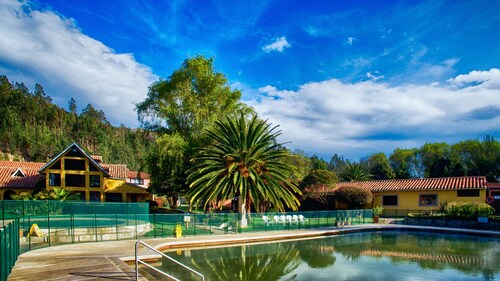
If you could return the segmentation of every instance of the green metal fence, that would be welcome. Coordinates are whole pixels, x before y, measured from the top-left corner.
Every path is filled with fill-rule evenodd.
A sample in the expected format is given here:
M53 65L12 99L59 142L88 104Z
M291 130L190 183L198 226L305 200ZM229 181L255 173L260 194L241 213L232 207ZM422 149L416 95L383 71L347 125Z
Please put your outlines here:
M5 281L10 273L19 255L20 251L19 226L19 221L16 219L8 221L0 222L0 281Z
M124 203L102 202L90 202L68 201L45 201L11 200L0 201L0 219L4 220L29 216L44 216L82 214L149 214L149 203Z
M21 252L50 246L73 243L133 239L173 237L176 226L180 224L182 231L182 236L211 235L302 229L332 227L340 225L372 223L372 209L365 210L348 210L289 213L252 213L247 215L247 228L241 225L242 219L240 214L235 213L183 214L84 214L33 216L26 216L20 219L21 239Z

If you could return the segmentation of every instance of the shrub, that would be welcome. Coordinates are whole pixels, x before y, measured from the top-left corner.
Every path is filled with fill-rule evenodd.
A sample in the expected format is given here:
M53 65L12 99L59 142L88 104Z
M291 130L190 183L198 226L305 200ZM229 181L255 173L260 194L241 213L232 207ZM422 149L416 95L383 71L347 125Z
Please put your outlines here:
M333 172L326 170L313 170L306 176L304 178L300 184L299 187L300 190L303 191L307 188L312 190L314 187L319 186L327 186L333 188L338 180L337 175Z
M362 207L362 206L371 202L373 197L371 192L367 190L357 187L342 187L335 191L335 196L338 201L349 205L349 207L357 209Z
M469 218L486 217L491 215L494 213L494 209L489 205L485 203L469 202L452 202L447 204L446 208L446 212L449 216L453 217L462 218L466 218L471 219Z

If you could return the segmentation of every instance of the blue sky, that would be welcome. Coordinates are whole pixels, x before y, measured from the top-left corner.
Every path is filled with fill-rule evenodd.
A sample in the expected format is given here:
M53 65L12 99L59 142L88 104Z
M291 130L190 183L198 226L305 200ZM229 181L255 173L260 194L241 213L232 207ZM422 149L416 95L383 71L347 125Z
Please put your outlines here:
M149 85L160 77L167 78L186 58L201 54L215 58L216 69L227 76L231 85L244 93L243 100L255 108L261 117L279 125L283 132L281 142L291 141L289 148L304 150L308 155L317 154L328 160L335 152L354 159L381 151L389 154L396 147L416 147L428 142L444 141L451 143L466 139L476 139L488 134L499 137L500 113L500 1L252 1L114 1L28 1L0 0L0 73L16 81L24 81L30 88L38 81L58 104L66 109L69 98L74 96L81 110L88 102L105 111L112 124L138 125L133 104L144 100Z

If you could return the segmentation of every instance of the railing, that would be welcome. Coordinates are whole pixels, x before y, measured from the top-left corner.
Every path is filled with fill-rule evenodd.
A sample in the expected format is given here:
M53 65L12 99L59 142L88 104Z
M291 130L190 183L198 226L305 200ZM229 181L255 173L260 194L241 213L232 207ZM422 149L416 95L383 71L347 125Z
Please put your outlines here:
M135 268L136 280L138 281L139 279L139 263L146 266L151 269L157 272L174 280L179 281L181 280L179 279L178 279L171 275L161 270L160 270L153 266L141 260L140 259L138 255L138 245L142 245L154 252L167 259L184 268L197 275L201 277L201 280L205 281L205 279L204 275L193 269L183 264L172 258L157 250L143 241L137 241L135 244Z
M0 222L0 281L6 281L18 257L20 252L19 233L19 221L16 219L10 221Z
M173 238L176 225L180 222L182 229L182 236L217 235L226 234L293 230L331 227L340 222L356 225L369 223L373 222L371 209L365 210L345 210L278 213L255 213L247 214L247 227L242 227L241 223L242 219L241 215L237 213L177 214L79 214L57 215L31 216L27 215L19 219L19 225L21 236L21 253L44 247L85 242L93 242L117 240L152 238Z

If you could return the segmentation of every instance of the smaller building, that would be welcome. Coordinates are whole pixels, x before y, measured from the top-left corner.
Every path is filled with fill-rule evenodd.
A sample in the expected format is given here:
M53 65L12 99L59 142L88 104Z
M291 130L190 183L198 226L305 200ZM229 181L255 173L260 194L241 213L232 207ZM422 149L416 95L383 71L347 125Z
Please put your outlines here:
M337 184L337 188L349 186L362 188L371 191L374 197L373 203L373 207L380 206L387 210L435 210L440 208L440 204L447 202L455 202L459 201L472 202L485 202L487 185L486 177L482 176L465 176L463 177L425 178L419 179L402 179L350 182L341 182Z
M121 202L144 202L150 199L150 195L147 191L149 180L149 174L129 171L126 165L120 164L103 164L101 156L89 156L78 144L73 143L47 163L0 161L0 199L5 200L12 199L12 195L18 195L22 192L32 192L37 185L51 191L56 187L63 187L80 194L82 201Z

